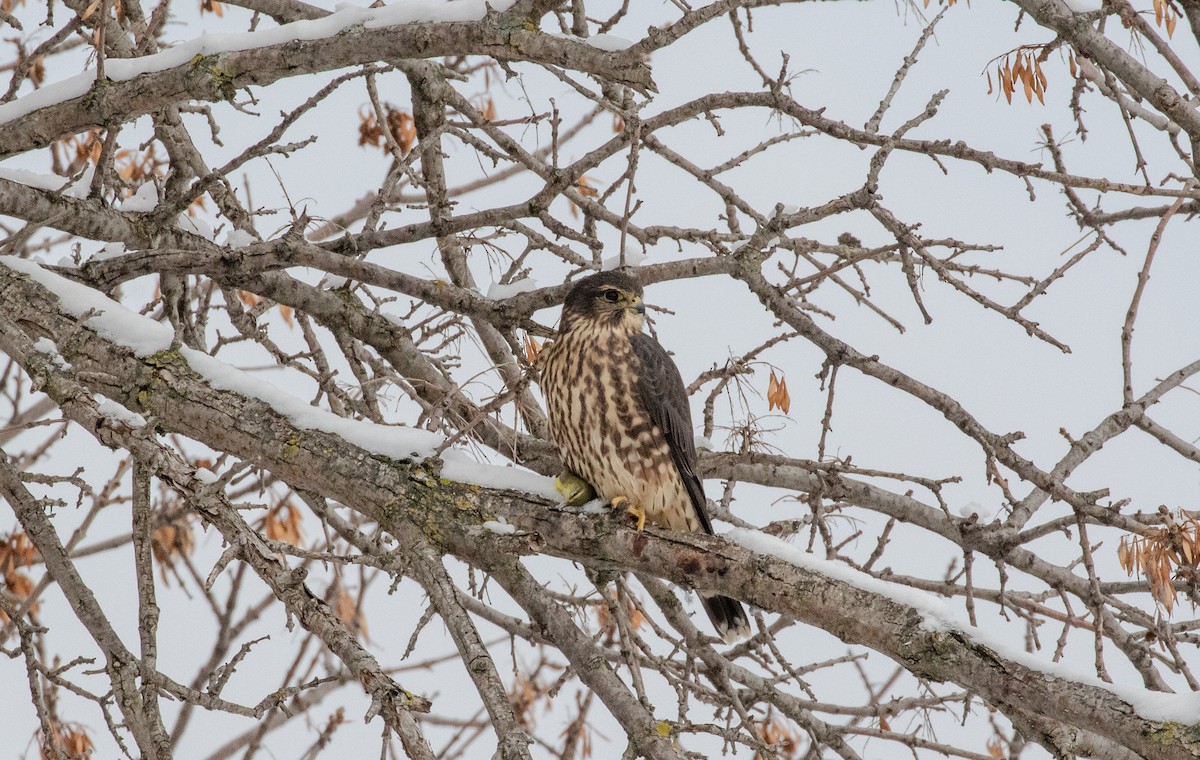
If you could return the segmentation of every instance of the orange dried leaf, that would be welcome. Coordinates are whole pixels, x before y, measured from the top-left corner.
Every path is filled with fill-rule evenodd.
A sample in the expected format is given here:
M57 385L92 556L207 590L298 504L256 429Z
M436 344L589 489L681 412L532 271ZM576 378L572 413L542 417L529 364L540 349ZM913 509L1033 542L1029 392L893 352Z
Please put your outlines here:
M416 140L415 120L408 112L397 109L388 104L387 109L387 118L388 126L402 153L406 155L410 152ZM382 132L378 137L382 138Z
M1077 78L1078 72L1076 57L1072 50L1069 57L1069 70L1072 78Z
M755 730L762 742L773 749L775 757L784 758L791 760L798 757L800 748L798 737L791 729L774 718L769 716L766 720L756 726ZM764 754L756 753L753 760L764 760Z
M494 101L489 95L486 101L483 116L488 121L494 121L496 118L496 111Z
M378 147L383 137L383 133L378 124L373 111L369 109L360 109L359 139L358 142L359 147L366 145Z
M296 546L300 546L303 539L303 531L299 511L289 502L283 502L270 509L264 519L264 532L269 539L276 540Z
M346 591L340 583L336 585L334 605L335 615L348 626L361 633L364 637L368 635L366 622L356 599Z
M1005 60L1003 69L999 69L999 77L1001 82L1002 90L1008 103L1011 104L1014 87L1012 76L1012 70L1007 59Z
M534 337L527 333L523 336L523 347L526 359L529 364L536 364L542 347Z
M770 376L767 395L769 410L780 409L786 414L790 412L790 396L787 389L785 377L781 376L777 377L774 370L772 370Z
M262 302L263 298L247 291L239 290L237 292L240 301L247 306L252 308Z
M337 617L345 623L351 624L355 616L355 611L356 605L354 599L347 593L343 587L339 584L336 589L334 609Z
M175 559L191 556L194 550L195 542L190 522L185 518L179 519L164 523L154 531L151 543L152 555L159 564L165 576L166 570L174 565Z
M24 599L28 597L33 591L35 586L32 580L24 573L14 570L5 574L5 583L10 592L17 598Z
M71 760L88 758L94 748L92 741L84 729L80 727L75 729L68 729L63 732L61 745Z
M990 756L996 760L1002 760L1006 755L1003 744L999 738L993 736L988 741L986 747Z
M32 565L40 555L26 534L21 532L11 534L8 539L0 542L0 573L7 573L20 567Z
M640 610L634 608L630 610L629 619L630 627L633 631L637 631L645 622L645 617Z
M25 574L14 570L4 574L4 582L10 593L18 599L23 600L29 597L35 589L35 585L31 579ZM30 613L36 613L40 611L40 603L34 603L26 610Z
M29 68L26 75L28 79L32 82L35 88L40 87L45 78L44 56L39 56L34 59L33 63Z
M280 313L285 323L290 327L294 327L294 313L292 307L285 305L280 305L279 307Z
M588 197L594 197L598 195L598 190L594 187L592 185L586 176L581 176L577 183L577 187L581 195Z

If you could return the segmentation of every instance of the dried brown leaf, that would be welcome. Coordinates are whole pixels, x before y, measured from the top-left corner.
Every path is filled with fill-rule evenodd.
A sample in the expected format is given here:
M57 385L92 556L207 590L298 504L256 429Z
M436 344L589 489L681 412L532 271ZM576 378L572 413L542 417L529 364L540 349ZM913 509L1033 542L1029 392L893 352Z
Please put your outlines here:
M186 516L161 524L153 533L151 543L152 555L158 564L165 578L167 570L173 567L176 560L183 557L191 556L195 547L195 541L190 522Z
M790 410L790 396L787 389L786 380L782 374L778 378L772 369L770 376L767 395L769 410L780 409L784 414L788 414Z
M262 302L263 298L247 291L239 290L237 291L239 300L248 307L252 308Z
M537 363L542 347L532 335L526 333L523 338L523 348L527 362L532 365Z
M341 621L364 637L368 636L367 625L360 606L352 595L348 593L339 582L334 591L334 608L335 614Z
M289 502L283 502L271 508L264 519L264 532L267 538L298 546L302 545L303 537L303 530L299 510Z

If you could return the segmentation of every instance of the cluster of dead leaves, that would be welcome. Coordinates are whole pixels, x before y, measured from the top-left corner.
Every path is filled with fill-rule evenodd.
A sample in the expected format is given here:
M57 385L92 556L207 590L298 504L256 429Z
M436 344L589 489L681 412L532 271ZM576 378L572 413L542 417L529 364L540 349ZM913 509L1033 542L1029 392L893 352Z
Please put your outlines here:
M0 540L0 574L3 578L5 587L12 596L19 600L24 600L34 591L35 585L28 575L19 569L31 566L41 557L25 532L11 533L7 538ZM0 610L0 624L8 624L8 617ZM40 605L34 604L29 611L36 613Z
M97 167L101 159L105 137L101 129L94 129L61 139L51 145L51 170L59 176L72 177L82 170L87 163ZM166 176L169 166L168 160L158 154L155 144L151 143L143 152L130 149L118 149L113 155L113 167L117 174L127 185L123 192L125 197L132 197L141 185ZM193 200L187 209L188 216L194 216L204 209L203 195Z
M1022 88L1027 99L1031 103L1034 96L1044 105L1044 96L1049 82L1041 66L1049 52L1044 48L1032 47L1030 48L1019 48L996 59L996 75L1007 102L1011 104L1013 94L1018 86ZM987 70L988 94L992 94L994 90L991 72ZM1073 52L1071 58L1072 76L1076 72Z
M1153 0L1153 5L1156 25L1160 27L1165 27L1169 38L1172 37L1179 17L1179 12L1174 6L1171 0Z
M201 0L200 6L201 13L213 13L219 17L223 17L223 10L222 3L218 0Z
M547 691L547 687L540 682L536 675L530 676L522 673L518 675L509 691L509 700L513 710L516 722L524 729L532 731L536 722L532 709L540 702L545 701L544 709L548 711L551 706Z
M760 723L755 726L755 731L761 741L774 750L774 757L790 760L801 756L801 746L799 737L793 729L776 718L769 712L766 718ZM753 760L765 760L765 756L760 752L756 752Z
M64 757L68 760L85 760L91 757L94 747L93 743L83 726L63 724L53 720L50 724L51 736L47 737L43 736L40 748L40 753L42 760L57 760Z
M263 530L266 537L272 540L280 541L298 547L302 545L304 535L301 520L301 513L291 502L285 501L277 504L268 511L263 521Z
M411 150L417 138L414 118L408 112L398 109L389 104L385 104L385 114L386 124L402 153L406 156ZM360 111L359 138L358 143L359 147L367 145L386 148L386 137L383 127L379 122L373 109L365 105Z
M770 375L767 394L767 398L770 412L779 408L784 414L788 414L790 410L790 396L787 388L785 376L781 373L777 376L775 370L772 369Z
M253 308L257 306L265 300L264 298L248 291L238 290L237 292L239 300L248 308ZM295 327L294 309L288 305L280 304L278 306L281 316L288 327Z
M1118 560L1128 575L1137 574L1146 578L1153 598L1170 616L1176 597L1173 580L1185 568L1193 575L1200 563L1200 521L1182 511L1174 515L1164 507L1160 507L1159 513L1165 518L1163 527L1153 529L1145 535L1129 535L1122 537L1118 547Z
M151 541L151 551L154 559L158 564L165 583L168 577L168 570L173 570L175 562L182 558L191 556L195 547L195 540L190 519L186 513L178 517L164 522L154 531Z
M82 169L86 163L99 164L104 142L101 129L93 129L86 132L61 139L51 145L51 159L52 171L59 176L70 177Z
M604 634L604 644L609 647L614 643L618 629L617 621L610 611L609 604L604 601L597 601L592 605L595 610L599 627ZM636 632L645 622L645 617L631 599L625 602L625 608L631 631ZM615 604L620 604L615 592L611 591L606 594L609 600Z
M165 177L169 163L167 159L158 156L153 142L141 154L129 149L119 149L114 155L114 160L116 171L121 178L132 185L139 185L146 181L152 181L157 177Z
M532 335L525 333L522 340L522 345L526 361L531 365L536 365L543 346Z

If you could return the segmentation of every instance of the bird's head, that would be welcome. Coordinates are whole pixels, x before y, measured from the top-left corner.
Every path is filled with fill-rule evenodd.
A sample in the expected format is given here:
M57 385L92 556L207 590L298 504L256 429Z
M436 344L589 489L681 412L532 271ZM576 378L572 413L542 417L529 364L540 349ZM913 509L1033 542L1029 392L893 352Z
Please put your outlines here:
M590 275L577 282L568 294L564 303L561 328L563 332L585 325L615 329L632 334L642 331L645 321L645 306L643 302L643 288L631 277L621 272L609 271Z

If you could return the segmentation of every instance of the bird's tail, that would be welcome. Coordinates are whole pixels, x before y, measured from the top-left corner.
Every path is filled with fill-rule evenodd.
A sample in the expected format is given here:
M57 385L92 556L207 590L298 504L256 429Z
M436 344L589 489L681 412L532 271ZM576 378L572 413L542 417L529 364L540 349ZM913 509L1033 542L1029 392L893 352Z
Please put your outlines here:
M751 631L747 615L741 603L734 599L723 596L713 596L701 595L701 602L719 637L726 643L732 644L751 635Z

